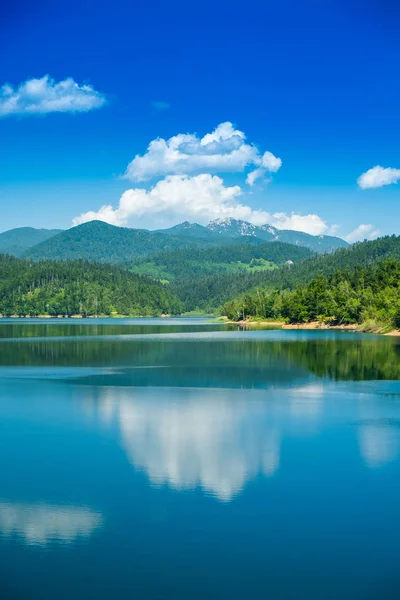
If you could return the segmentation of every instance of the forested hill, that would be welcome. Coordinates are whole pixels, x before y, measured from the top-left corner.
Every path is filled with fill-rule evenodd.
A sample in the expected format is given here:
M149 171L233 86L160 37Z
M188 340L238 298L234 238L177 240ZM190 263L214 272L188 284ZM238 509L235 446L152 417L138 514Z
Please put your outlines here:
M289 261L296 262L313 256L310 250L306 248L279 242L256 245L247 244L201 248L190 248L173 250L157 254L149 258L137 262L129 268L135 272L151 276L156 279L165 280L170 282L185 281L192 285L197 279L220 274L255 272L262 270L270 270Z
M173 293L165 286L148 278L134 274L114 266L97 264L81 261L67 261L59 262L49 261L35 262L19 259L5 255L0 255L0 313L4 316L15 315L19 316L56 315L110 315L114 313L132 316L175 314L182 312L183 306Z
M23 256L37 260L47 259L54 260L83 259L102 263L119 264L136 260L163 250L187 247L190 243L187 240L145 230L113 226L101 221L91 221L65 231L31 248Z
M195 308L206 309L215 308L255 288L271 290L276 289L293 289L302 285L319 275L328 276L339 270L353 270L357 265L369 266L390 257L400 259L400 236L393 235L370 241L361 242L337 251L332 254L316 255L309 259L295 263L291 268L285 266L277 270L242 274L219 274L196 281L196 286L191 285L189 281L182 281L173 285L173 289L184 303L189 311Z
M389 328L400 328L400 260L390 258L367 267L357 266L353 271L347 270L337 271L328 277L321 275L293 291L274 290L270 291L257 290L225 304L223 308L224 314L234 320L250 317L258 317L270 319L284 318L293 323L302 323L316 320L327 323L338 324L364 324L365 329Z

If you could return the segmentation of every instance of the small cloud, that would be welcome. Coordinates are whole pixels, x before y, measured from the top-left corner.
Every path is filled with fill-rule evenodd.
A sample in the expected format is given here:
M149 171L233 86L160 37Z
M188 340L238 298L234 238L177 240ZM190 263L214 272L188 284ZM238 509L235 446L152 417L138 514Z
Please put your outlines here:
M162 112L167 110L170 108L170 104L164 101L153 101L151 104L154 109L159 112Z
M400 180L400 169L390 168L385 168L381 166L377 165L364 173L358 178L357 182L360 188L364 190L374 188L378 188L386 185L395 184Z
M0 89L0 118L15 115L35 115L59 112L65 113L86 112L103 106L106 102L106 97L88 84L78 84L70 77L58 83L47 75L39 79L30 79L15 87L9 84L4 84Z
M124 177L132 181L146 181L156 177L163 177L171 175L187 175L195 173L214 172L242 172L248 167L255 167L255 173L249 175L248 183L253 184L255 180L265 175L266 172L277 172L282 164L281 159L276 157L270 152L260 153L257 147L253 144L247 143L245 134L241 131L236 129L231 122L225 122L218 125L215 130L200 138L197 134L186 134L180 133L168 139L158 138L151 141L144 155L136 155L127 168Z
M371 224L361 224L355 229L351 233L344 237L345 240L350 243L354 243L358 241L370 240L374 239L379 236L380 230L376 228Z
M282 160L274 155L267 150L261 158L260 165L261 165L247 175L246 182L248 185L253 186L256 180L260 178L265 178L267 172L274 173L278 171L282 165Z

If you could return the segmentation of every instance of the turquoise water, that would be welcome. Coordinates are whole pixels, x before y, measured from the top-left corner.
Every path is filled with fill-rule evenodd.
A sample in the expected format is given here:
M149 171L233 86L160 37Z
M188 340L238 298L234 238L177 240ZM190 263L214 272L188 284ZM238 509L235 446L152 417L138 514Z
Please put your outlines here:
M195 319L88 320L1 321L0 332L0 598L23 599L146 599L150 600L257 599L388 599L400 597L399 551L400 521L400 344L396 339L336 331L243 331L237 327Z

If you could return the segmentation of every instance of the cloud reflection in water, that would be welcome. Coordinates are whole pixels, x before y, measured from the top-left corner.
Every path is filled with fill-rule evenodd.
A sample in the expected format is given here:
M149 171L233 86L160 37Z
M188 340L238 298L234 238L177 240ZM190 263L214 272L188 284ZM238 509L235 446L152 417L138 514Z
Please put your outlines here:
M145 472L153 486L166 484L175 489L186 490L200 488L222 501L229 501L245 487L246 483L260 474L270 478L277 472L280 462L281 433L283 429L282 419L286 419L288 402L296 422L302 409L299 403L294 401L301 387L286 392L286 400L281 397L282 402L276 402L271 398L257 392L246 394L238 390L170 390L168 397L157 391L103 388L95 406L101 419L108 423L115 422L120 430L122 444L133 466ZM322 393L322 386L305 387L301 400L307 424L318 415L318 402ZM313 407L305 409L308 397Z
M85 507L64 506L45 504L31 504L4 502L0 502L0 533L5 536L19 535L29 545L45 545L54 541L65 543L70 543L79 538L85 538L91 535L93 531L102 525L102 515Z

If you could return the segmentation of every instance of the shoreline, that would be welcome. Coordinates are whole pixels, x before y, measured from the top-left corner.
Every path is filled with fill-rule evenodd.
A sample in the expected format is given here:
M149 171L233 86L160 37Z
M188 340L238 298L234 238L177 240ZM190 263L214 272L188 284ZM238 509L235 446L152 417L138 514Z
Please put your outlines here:
M400 330L396 330L384 331L383 329L375 331L363 328L361 324L329 325L315 321L297 324L289 324L282 321L255 321L247 319L246 320L238 321L224 320L225 323L240 325L245 328L258 327L278 327L283 330L332 330L351 331L361 333L371 333L379 335L394 337L400 336Z

